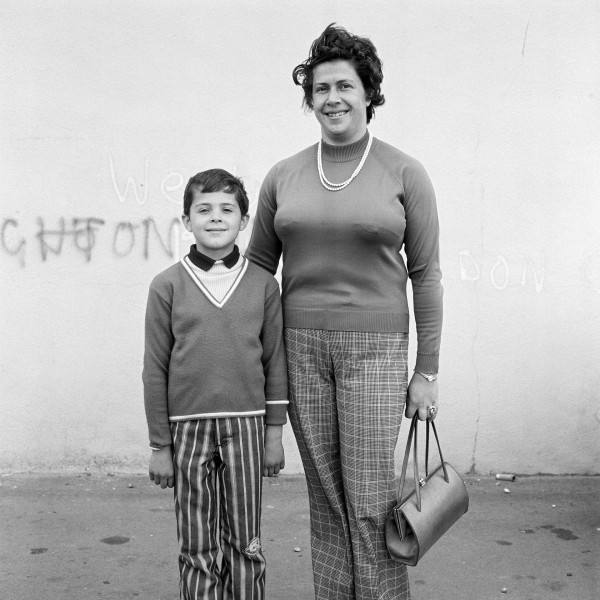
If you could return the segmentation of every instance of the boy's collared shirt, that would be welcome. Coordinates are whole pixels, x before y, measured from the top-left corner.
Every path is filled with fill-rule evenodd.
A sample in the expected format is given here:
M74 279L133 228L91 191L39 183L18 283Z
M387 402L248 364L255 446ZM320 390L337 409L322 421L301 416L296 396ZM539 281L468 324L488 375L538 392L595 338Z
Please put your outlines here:
M198 250L194 243L190 248L188 256L189 259L193 265L204 271L209 271L217 262L221 262L229 269L235 266L238 262L240 258L240 254L238 246L234 245L232 252L227 256L222 259L216 260L209 257Z

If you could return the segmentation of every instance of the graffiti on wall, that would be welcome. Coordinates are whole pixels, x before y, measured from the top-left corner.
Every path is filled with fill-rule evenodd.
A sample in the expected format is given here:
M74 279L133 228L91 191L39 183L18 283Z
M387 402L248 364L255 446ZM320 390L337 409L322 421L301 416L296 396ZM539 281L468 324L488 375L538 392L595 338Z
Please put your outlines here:
M3 218L0 227L0 252L15 259L22 266L35 257L43 262L62 256L73 250L87 262L91 262L101 248L107 249L117 259L133 256L146 260L156 257L168 257L172 259L178 256L180 242L188 237L179 219L173 218L165 223L158 223L150 216L135 221L123 220L110 222L101 216L61 217L51 220L40 216L33 222L20 220L15 217ZM149 157L144 158L143 173L140 182L131 176L119 176L113 156L108 156L108 170L115 196L121 204L132 200L138 206L146 205L148 198ZM163 198L174 204L181 204L180 193L185 181L180 173L171 172L162 178L159 188Z
M12 257L23 267L34 257L46 262L65 253L67 248L74 248L85 262L90 262L102 247L108 247L113 256L118 259L133 256L146 260L164 256L174 259L178 257L180 244L186 247L194 241L177 217L165 223L155 221L150 215L137 221L125 220L110 222L98 216L70 218L61 217L52 221L38 216L32 229L32 223L20 221L14 217L3 218L0 228L0 253ZM132 176L119 174L114 159L110 154L108 160L108 173L115 197L120 204L128 203L142 206L158 199L180 207L182 203L182 192L186 181L180 172L167 172L159 182L159 196L156 190L149 191L149 157L144 159L142 176L137 180ZM238 244L242 250L246 247L252 227L252 217L249 226L239 235Z
M544 290L547 284L546 272L547 268L545 257L524 256L508 258L502 254L486 255L485 260L480 255L472 253L468 250L461 250L458 254L458 261L461 281L475 283L486 283L498 291L520 287L532 289L538 294ZM584 285L596 292L600 293L600 252L596 252L585 259L579 271Z
M504 255L496 254L491 265L485 265L467 250L460 250L459 258L460 277L462 281L477 282L487 279L495 290L503 290L510 286L518 285L524 287L531 284L538 294L544 289L546 268L544 260L536 261L530 257L523 257L518 264L513 264Z
M147 261L155 251L160 256L176 257L182 226L179 219L174 218L165 226L159 227L151 216L137 222L121 221L111 224L98 217L77 217L68 219L63 217L52 223L47 222L43 217L38 217L33 231L29 236L22 231L22 225L16 218L7 218L3 220L0 229L0 249L7 255L15 258L24 267L28 258L33 252L45 263L52 256L60 257L68 246L73 249L88 263L92 260L100 244L109 248L115 258L124 258L135 254Z
M140 206L146 204L148 200L148 181L149 159L146 155L144 162L144 171L143 182L137 183L135 179L131 176L127 176L124 180L124 184L119 182L119 177L116 170L115 161L111 154L109 157L109 171L111 180L116 197L121 203L125 203L129 198L133 198L136 204ZM177 172L170 172L163 177L159 186L162 197L168 201L179 206L181 203L181 191L185 185L185 181L183 175ZM176 192L180 192L176 196L172 195Z

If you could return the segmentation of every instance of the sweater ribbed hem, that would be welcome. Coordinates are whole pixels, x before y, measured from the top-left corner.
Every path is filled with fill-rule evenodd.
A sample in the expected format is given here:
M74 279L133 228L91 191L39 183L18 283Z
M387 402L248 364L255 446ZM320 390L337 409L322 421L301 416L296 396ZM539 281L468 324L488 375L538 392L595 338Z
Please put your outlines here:
M205 413L189 414L169 416L169 421L171 422L206 419L227 418L261 416L265 415L265 411L263 408L259 410L247 411L226 411Z
M404 333L409 332L409 314L404 312L386 313L375 311L344 311L325 309L292 308L284 306L283 311L284 327L303 329L315 329L341 331L387 332Z
M256 416L264 416L266 425L284 425L287 421L287 416L288 400L283 400L279 401L266 401L266 410L242 411L227 411L170 416L168 421L172 422L209 419L228 418L246 418Z

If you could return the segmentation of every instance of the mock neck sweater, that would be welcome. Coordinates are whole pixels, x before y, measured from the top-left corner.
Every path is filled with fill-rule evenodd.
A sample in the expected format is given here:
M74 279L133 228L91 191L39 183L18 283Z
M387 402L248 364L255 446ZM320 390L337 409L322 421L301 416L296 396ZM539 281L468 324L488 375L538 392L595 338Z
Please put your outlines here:
M287 402L287 370L282 335L281 303L278 283L271 275L245 259L227 295L218 301L203 284L187 255L179 262L157 275L150 284L145 321L145 346L143 375L145 407L151 447L171 445L170 422L209 418L265 416L266 425L280 425L286 422Z
M331 192L320 183L317 165L317 144L277 163L268 173L261 187L251 240L245 254L248 259L274 274L282 257L282 301L284 327L332 330L409 333L409 311L407 295L407 278L412 279L413 307L418 337L416 371L438 372L442 317L442 290L439 260L439 230L435 194L427 173L418 161L374 137L369 155L359 174L346 189ZM339 183L349 178L359 163L368 142L368 133L360 141L344 146L335 146L322 142L323 167L328 181ZM400 253L402 249L406 255L406 264Z

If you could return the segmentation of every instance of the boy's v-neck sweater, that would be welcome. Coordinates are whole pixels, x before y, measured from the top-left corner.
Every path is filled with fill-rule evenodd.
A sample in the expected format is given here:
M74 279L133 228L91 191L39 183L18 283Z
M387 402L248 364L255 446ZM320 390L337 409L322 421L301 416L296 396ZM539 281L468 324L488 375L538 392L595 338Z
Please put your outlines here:
M332 192L324 188L320 181L317 166L317 144L278 163L269 171L261 188L252 236L246 255L249 259L274 274L283 255L282 294L285 327L382 332L409 332L409 311L407 297L407 274L412 282L414 312L418 335L416 370L437 373L442 319L442 291L439 261L439 231L434 189L420 162L374 137L369 155L357 177L344 190ZM345 146L322 145L324 172L329 181L341 182L350 177L362 157L368 138L368 133L363 139ZM400 252L403 248L407 258L406 266Z
M160 447L171 443L169 422L203 418L242 417L266 414L266 423L275 425L286 423L287 401L287 383L286 364L282 338L282 320L279 286L271 275L245 259L235 283L228 295L219 302L205 289L195 275L189 258L185 257L181 262L170 267L155 277L150 286L146 312L144 364L143 375L145 404L151 446Z

